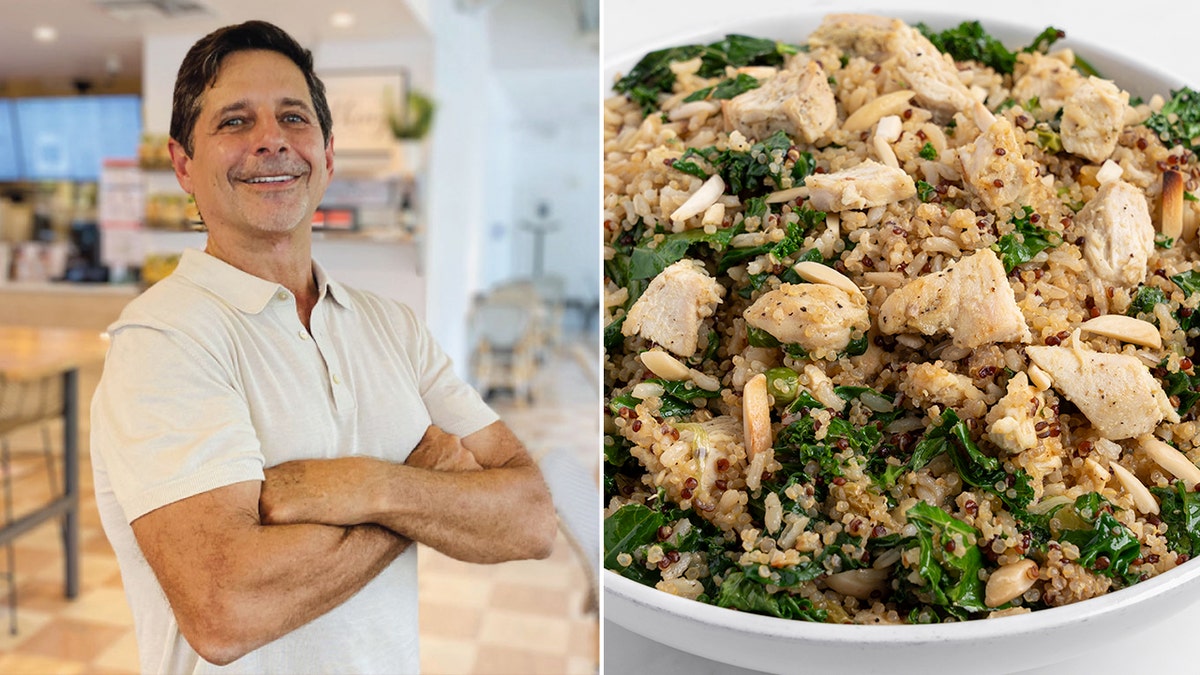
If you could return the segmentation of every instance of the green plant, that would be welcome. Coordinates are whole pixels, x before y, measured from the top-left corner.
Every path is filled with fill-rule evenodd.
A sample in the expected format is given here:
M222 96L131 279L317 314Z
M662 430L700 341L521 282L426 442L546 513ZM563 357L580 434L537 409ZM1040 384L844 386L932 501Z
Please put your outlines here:
M431 128L435 109L435 104L431 98L416 90L410 90L407 95L404 114L393 113L389 120L395 139L420 139L426 136Z

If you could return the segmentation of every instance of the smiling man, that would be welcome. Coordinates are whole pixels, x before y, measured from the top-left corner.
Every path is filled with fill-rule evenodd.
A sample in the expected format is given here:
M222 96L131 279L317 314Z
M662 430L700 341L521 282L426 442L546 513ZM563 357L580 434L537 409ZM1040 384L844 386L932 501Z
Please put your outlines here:
M416 541L468 562L492 562L549 555L556 522L546 486L525 449L478 395L453 374L450 362L409 308L335 282L311 258L311 220L333 173L333 139L329 109L310 54L283 31L262 21L218 29L192 46L179 71L174 94L170 151L179 184L193 196L209 232L205 251L186 250L176 271L132 302L109 330L113 340L92 408L92 447L96 495L103 525L117 555L134 618L143 673L237 672L242 673L401 673L418 671Z

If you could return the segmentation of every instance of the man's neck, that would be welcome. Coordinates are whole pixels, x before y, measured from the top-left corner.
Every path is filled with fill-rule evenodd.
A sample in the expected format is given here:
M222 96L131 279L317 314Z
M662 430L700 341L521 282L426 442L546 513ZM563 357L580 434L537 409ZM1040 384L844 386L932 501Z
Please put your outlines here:
M318 291L313 273L311 255L311 240L306 232L294 231L269 238L255 238L249 239L226 233L215 234L210 231L206 245L205 252L249 274L281 285L291 291L296 298L298 316L307 329L312 310L316 303Z

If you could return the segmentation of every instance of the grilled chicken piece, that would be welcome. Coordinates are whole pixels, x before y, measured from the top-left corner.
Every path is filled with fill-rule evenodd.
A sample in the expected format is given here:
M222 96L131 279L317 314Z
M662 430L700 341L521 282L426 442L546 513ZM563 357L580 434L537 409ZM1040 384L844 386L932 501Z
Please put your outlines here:
M1178 422L1179 417L1160 385L1136 356L1124 354L1114 354L1061 346L1030 346L1025 349L1031 360L1052 376L1054 388L1079 408L1100 435L1111 440L1131 438L1152 432L1163 419L1173 423Z
M959 77L958 71L950 57L940 53L934 45L917 30L900 20L869 15L851 14L834 14L826 17L822 24L810 37L810 44L833 44L876 63L895 80L914 90L917 103L931 111L938 122L946 122L956 112L970 107L975 102L969 90Z
M972 142L958 149L958 155L965 181L969 189L981 199L990 211L1018 203L1029 204L1035 200L1028 193L1037 190L1044 190L1045 186L1039 180L1037 163L1023 157L1021 144L1011 123L1005 118L997 118L981 104L974 104L971 109L975 121L982 133Z
M853 167L832 173L808 175L805 179L805 185L809 190L809 200L812 207L818 210L829 212L838 212L848 210L858 210L885 205L905 199L916 194L914 179L901 169L887 166L869 158Z
M703 319L713 314L725 289L715 280L709 276L701 263L687 258L669 266L652 280L645 291L632 306L622 326L622 333L626 336L637 334L664 347L680 357L691 357L696 351L700 326Z
M942 271L918 277L895 291L884 301L879 312L879 329L886 334L917 332L927 335L946 333L952 335L954 345L974 349L988 343L1030 340L1030 333L1000 261L994 252L986 248L951 263Z
M1027 112L1032 113L1040 119L1048 119L1060 110L1066 100L1084 80L1083 76L1061 57L1062 53L1055 55L1046 55L1039 52L1018 53L1014 75L1015 79L1011 96L1021 105L1030 108ZM1036 105L1030 105L1031 100L1037 98Z
M1113 82L1092 76L1078 86L1064 102L1061 124L1061 136L1063 147L1068 152L1088 159L1098 164L1108 158L1116 148L1119 135L1124 125L1124 118L1128 103L1129 94L1119 89Z
M825 71L816 61L809 61L801 71L784 70L764 81L761 86L720 103L727 131L737 130L750 139L764 139L781 130L794 139L802 139L808 143L814 143L837 122L836 102Z
M984 394L973 383L969 377L951 372L938 364L926 362L909 366L902 377L901 384L901 391L921 408L927 408L934 403L945 407L958 407L970 401L984 399Z
M1148 260L1154 249L1154 230L1146 198L1140 189L1120 179L1103 184L1094 196L1074 217L1074 229L1083 232L1084 240L1083 253L1093 272L1107 282L1131 288L1141 283L1146 276Z
M865 333L869 329L870 323L865 297L860 294L851 295L839 288L825 284L785 284L777 289L764 294L742 314L748 324L770 334L782 343L799 345L815 358L846 349L856 329Z

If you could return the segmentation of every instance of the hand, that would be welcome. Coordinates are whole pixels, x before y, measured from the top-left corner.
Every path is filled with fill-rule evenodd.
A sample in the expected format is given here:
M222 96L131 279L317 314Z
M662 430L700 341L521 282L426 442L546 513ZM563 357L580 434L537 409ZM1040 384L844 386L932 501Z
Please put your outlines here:
M259 499L260 518L263 524L316 523L345 526L361 523L369 505L357 503L364 492L358 488L375 472L381 469L382 460L361 456L343 457L344 458L290 461L264 470L265 477Z
M422 439L409 455L405 463L407 466L441 471L468 471L481 470L482 466L476 460L473 454L463 446L460 438L445 432L435 425L430 425Z

